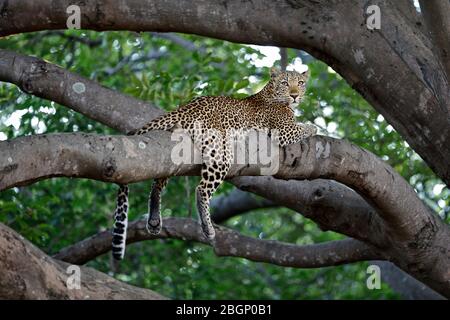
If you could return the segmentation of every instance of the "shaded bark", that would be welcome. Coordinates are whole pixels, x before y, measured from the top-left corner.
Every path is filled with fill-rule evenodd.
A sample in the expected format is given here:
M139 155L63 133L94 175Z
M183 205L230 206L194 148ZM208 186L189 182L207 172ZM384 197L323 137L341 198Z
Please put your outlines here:
M405 2L397 2L393 5L374 0L382 9L383 28L377 32L368 31L364 24L364 6L361 2L317 1L313 4L305 0L281 2L260 1L251 3L243 11L241 2L231 1L226 4L210 1L170 1L136 2L123 0L119 9L112 1L99 1L95 9L92 3L81 3L85 27L100 30L122 29L189 32L241 42L249 42L299 48L303 48L325 61L342 74L403 136L449 186L450 170L448 164L450 152L449 100L448 82L434 44L439 45L439 39L429 40L422 24L404 13L411 9ZM305 146L306 156L300 155L298 146L293 146L294 153L288 148L284 156L284 171L278 177L306 178L326 177L341 181L356 190L375 210L375 226L381 226L382 237L367 237L366 241L379 247L400 267L449 296L449 269L448 228L419 201L410 187L389 168L367 158L362 149L348 150L343 146L330 157L313 160L314 156L321 158L329 141L318 138ZM89 81L85 87L94 90L80 93L72 86L82 78L43 62L0 50L0 79L18 84L26 91L61 103L96 120L123 131L138 127L161 112L135 99L124 97ZM46 29L65 28L67 1L36 0L19 4L0 0L0 13L3 18L0 22L0 34ZM109 157L101 165L95 150L87 148L91 153L89 159L82 160L83 168L64 168L69 158L65 152L77 152L76 148L67 147L62 139L62 149L47 147L58 152L56 166L60 165L59 172L26 179L26 173L19 177L19 183L27 183L50 176L82 173L108 181L134 181L136 172L127 177L115 175L114 150L104 150ZM16 158L5 157L1 160L0 183L8 183L9 173L17 170ZM241 168L236 173L254 174L255 168ZM127 154L138 150L123 140ZM41 20L29 19L30 12L46 18ZM299 168L300 164L309 164L308 160L313 164L304 169ZM150 174L166 175L165 169ZM165 136L155 133L155 141ZM123 111L123 105L136 107ZM346 228L344 223L338 223L335 227ZM103 170L98 173L88 172L99 168ZM212 10L218 14L204 16ZM11 144L20 149L20 145L15 141ZM292 36L292 29L301 31ZM359 39L357 44L351 41L355 38ZM358 167L360 160L366 164ZM23 161L21 168L28 168ZM265 19L258 18L263 12ZM328 223L321 220L322 227ZM106 140L97 142L109 144ZM346 163L340 169L341 161ZM370 219L370 228L374 228Z
M359 261L376 259L383 256L374 248L354 239L349 239L333 241L317 244L299 246L282 242L256 239L242 235L235 231L216 225L216 238L212 246L216 255L239 257L258 262L265 262L286 267L313 268L331 266ZM211 245L205 238L197 221L191 219L175 218L164 218L161 234L152 235L147 232L145 219L137 220L130 223L128 227L127 244L140 241L164 238L174 238L199 242L204 244ZM100 255L110 251L112 236L110 230L99 233L71 246L65 248L53 256L57 259L76 264L84 264Z
M405 3L399 4L377 0L372 3L380 6L382 14L382 28L376 31L368 29L365 23L367 3L359 1L320 0L312 2L306 0L274 1L264 0L248 2L244 5L237 0L223 2L206 0L192 2L175 0L141 1L121 0L118 6L117 1L105 0L93 2L79 2L82 14L82 28L96 30L170 31L190 33L244 43L250 43L303 49L329 64L372 104L442 179L450 186L450 143L450 88L442 65L433 52L433 43L428 37L424 25L416 22L404 12L409 8ZM73 1L32 0L17 2L2 0L0 4L0 12L3 18L0 22L0 36L39 30L66 28L66 9Z
M450 13L450 1L434 0L420 0L420 6L425 23L432 38L434 51L437 57L440 61L447 76L447 81L450 81L450 21L449 17Z
M68 268L69 264L52 258L48 256L10 228L0 223L0 299L7 299L123 299L140 299L157 300L166 298L159 294L147 289L138 288L116 280L94 269L86 267L80 267L80 289L69 289L67 283L68 277L74 274Z
M19 54L8 50L0 49L0 81L13 83L20 87L24 92L59 103L92 119L122 132L127 132L145 124L148 120L164 113L163 111L141 100L125 95L101 85L94 81L87 79L53 64L45 62L44 60Z

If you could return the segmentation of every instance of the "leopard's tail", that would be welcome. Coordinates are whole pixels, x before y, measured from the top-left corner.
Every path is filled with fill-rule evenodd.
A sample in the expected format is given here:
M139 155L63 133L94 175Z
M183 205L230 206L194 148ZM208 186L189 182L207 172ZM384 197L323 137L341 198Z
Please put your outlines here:
M114 227L112 233L112 254L114 259L118 260L122 260L125 253L127 232L128 218L128 192L129 190L127 185L119 185L119 188L117 198L117 204L116 209L114 215Z
M129 132L128 131L127 135L141 135L153 130L166 130L166 131L171 129L176 125L180 118L181 112L176 110L169 113L163 115L149 122L140 128Z

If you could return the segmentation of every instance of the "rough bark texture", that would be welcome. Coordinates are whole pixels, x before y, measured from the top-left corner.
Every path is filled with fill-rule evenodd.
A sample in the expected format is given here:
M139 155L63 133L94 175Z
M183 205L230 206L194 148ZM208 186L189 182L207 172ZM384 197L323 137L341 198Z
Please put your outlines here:
M47 29L66 29L66 8L73 4L79 5L82 13L81 25L83 29L102 30L171 31L198 34L237 42L270 45L303 49L325 61L337 71L380 112L443 180L450 186L450 143L450 88L442 64L433 52L433 44L421 19L405 14L412 3L407 0L391 2L376 0L369 3L379 5L382 15L382 28L378 30L369 30L366 25L366 9L369 4L361 1L319 0L315 1L301 0L272 1L266 0L243 2L239 0L223 1L215 0L185 1L173 0L145 0L141 1L123 0L108 0L91 2L64 0L56 2L51 0L15 1L0 0L0 36Z
M381 272L381 276L382 280L388 283L393 290L397 292L401 295L403 299L414 300L442 300L446 299L443 296L432 290L422 283L418 281L406 273L397 268L393 263L386 261L372 261L371 264L379 265Z
M52 258L48 256L10 228L0 223L0 299L139 299L158 300L167 298L150 290L139 288L126 284L88 267L80 267L80 289L68 289L67 280L73 273L68 271L69 264Z

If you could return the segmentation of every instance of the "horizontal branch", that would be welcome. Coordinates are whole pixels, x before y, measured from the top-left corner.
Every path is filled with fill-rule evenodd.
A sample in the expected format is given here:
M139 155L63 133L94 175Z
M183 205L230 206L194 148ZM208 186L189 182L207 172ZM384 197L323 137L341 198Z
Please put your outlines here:
M163 177L187 175L199 175L200 159L194 159L193 164L174 164L171 154L178 142L171 141L169 132L156 131L144 136L102 136L90 134L55 134L28 136L0 142L0 190L31 183L46 178L61 176L84 178L120 183L128 183ZM316 136L301 144L291 145L279 151L279 169L275 177L282 179L303 179L332 178L352 188L369 200L386 222L396 226L402 226L398 236L414 235L422 229L420 223L425 215L434 220L439 221L416 195L414 191L404 179L385 163L369 152L345 141L320 136ZM232 166L227 177L260 175L261 169L260 165L240 164Z
M265 262L281 266L303 268L313 268L338 265L348 263L376 259L382 255L373 248L359 241L352 239L334 241L318 244L300 246L274 241L256 239L242 235L235 231L222 227L216 226L216 237L213 248L216 255L221 256L227 256L240 257L259 262ZM162 232L156 236L148 234L145 225L145 218L133 222L128 226L127 243L129 244L140 241L164 238L173 238L194 241L206 244L210 244L204 237L198 223L192 219L172 218L166 218L163 222ZM110 230L101 232L78 243L63 249L53 256L57 259L76 264L83 264L111 250L111 234Z
M59 103L96 121L123 132L127 132L143 125L151 119L165 112L143 101L120 93L105 87L95 82L68 71L58 66L37 58L23 55L0 48L0 81L14 83L27 93Z
M80 266L80 288L69 289L68 282L68 277L74 275L74 271L68 268L69 264L52 258L48 256L10 228L0 223L0 299L83 299L138 299L153 300L166 298L150 290L135 287L117 280L91 268Z

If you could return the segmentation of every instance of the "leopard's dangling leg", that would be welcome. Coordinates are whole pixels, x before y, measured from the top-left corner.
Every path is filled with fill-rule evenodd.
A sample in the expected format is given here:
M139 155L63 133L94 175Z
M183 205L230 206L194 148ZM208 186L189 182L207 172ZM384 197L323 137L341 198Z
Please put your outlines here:
M162 226L162 222L160 210L161 200L161 195L163 190L168 182L168 178L162 178L158 179L155 179L153 183L151 193L149 194L148 207L148 218L146 226L147 231L151 234L156 235L160 233Z
M112 234L112 254L115 260L122 260L124 256L126 245L127 230L128 220L128 192L129 190L127 185L120 185L118 190L117 203L116 209L114 215L114 226Z
M214 143L214 139L208 141L208 143L203 143L202 149L203 161L201 172L201 180L196 189L196 203L203 233L206 238L211 241L215 238L215 232L210 215L210 200L213 194L225 178L231 165L232 159L231 147L221 139L219 141L222 143Z

